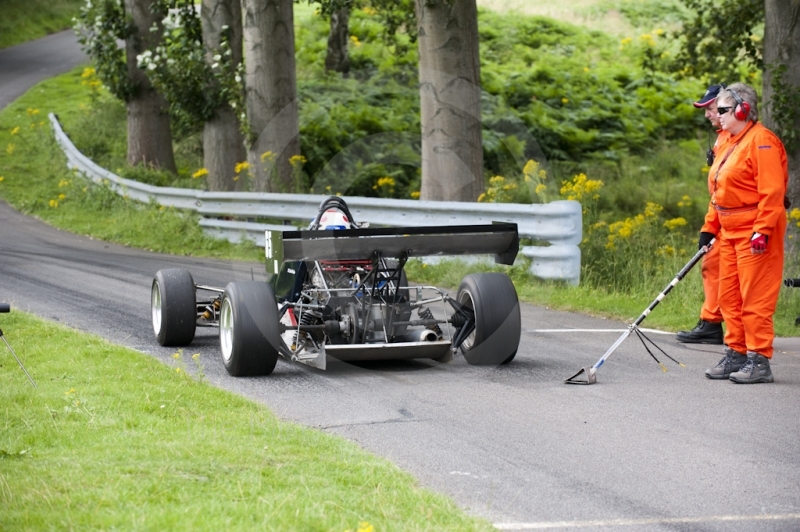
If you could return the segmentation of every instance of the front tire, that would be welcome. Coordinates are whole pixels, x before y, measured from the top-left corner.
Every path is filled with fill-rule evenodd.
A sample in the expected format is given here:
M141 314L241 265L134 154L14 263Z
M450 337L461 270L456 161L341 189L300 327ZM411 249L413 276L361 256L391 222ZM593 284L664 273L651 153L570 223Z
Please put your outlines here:
M191 343L195 334L197 316L195 287L192 276L188 270L175 268L161 270L157 272L151 287L151 313L154 332L158 343L163 346L185 346Z
M255 376L271 374L277 362L280 339L279 322L276 299L272 287L265 282L246 281L228 283L223 296L220 311L220 343L225 370L232 376Z
M507 275L500 273L480 273L465 276L460 285L457 296L457 301L475 313L475 330L461 343L461 349L467 362L474 365L493 365L506 364L512 361L518 349L521 335L521 323L520 306L515 288Z

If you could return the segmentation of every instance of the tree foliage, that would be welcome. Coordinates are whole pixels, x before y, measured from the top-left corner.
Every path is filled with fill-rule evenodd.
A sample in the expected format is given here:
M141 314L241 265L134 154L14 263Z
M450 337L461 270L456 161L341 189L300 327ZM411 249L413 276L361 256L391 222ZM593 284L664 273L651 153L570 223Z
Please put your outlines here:
M765 11L764 0L684 0L685 4L696 14L686 22L676 36L681 44L681 49L677 57L675 64L683 75L696 77L708 81L727 80L728 84L740 79L743 68L763 70L763 30Z
M222 52L214 57L216 63L209 65L205 58L205 49L203 43L201 19L192 0L160 0L155 2L170 13L163 23L162 45L155 50L146 51L138 57L139 66L145 70L152 83L169 101L173 115L184 128L197 128L212 117L218 108L225 103L242 104L239 65L231 61L231 53L227 35L223 35ZM159 31L155 25L150 31Z
M103 83L115 97L127 102L136 95L138 88L128 75L125 49L119 47L118 41L127 39L134 34L135 29L131 18L125 14L123 2L112 0L100 0L93 2L86 2L76 19L75 30L79 42L84 50L93 60L97 75Z

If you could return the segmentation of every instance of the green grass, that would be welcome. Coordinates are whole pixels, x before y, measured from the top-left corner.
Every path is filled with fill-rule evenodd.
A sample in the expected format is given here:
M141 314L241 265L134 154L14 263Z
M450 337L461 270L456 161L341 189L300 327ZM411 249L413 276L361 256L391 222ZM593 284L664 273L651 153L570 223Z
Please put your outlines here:
M196 255L258 261L263 259L263 252L250 243L233 244L205 236L197 223L197 217L194 213L162 208L156 205L144 205L118 196L105 187L91 186L90 182L66 169L66 160L54 140L47 116L50 111L57 114L68 132L89 143L101 144L100 139L118 139L120 132L119 121L113 134L109 123L118 117L104 108L102 103L93 108L89 90L81 84L81 68L46 81L38 85L0 112L0 196L22 212L69 231L140 248L183 255ZM91 122L90 117L98 113L103 114L104 120ZM125 142L123 114L122 121L122 146Z
M0 48L8 47L39 38L55 32L70 28L72 24L72 18L78 14L80 7L84 4L84 0L3 0L0 6L2 13L0 17Z
M0 317L1 328L39 387L34 389L3 344L0 354L0 507L0 530L356 530L364 521L378 530L490 530L488 522L466 516L449 499L420 488L412 477L384 459L376 458L345 439L278 420L267 408L203 382L202 359L194 360L189 352L176 354L172 368L149 356L14 310Z

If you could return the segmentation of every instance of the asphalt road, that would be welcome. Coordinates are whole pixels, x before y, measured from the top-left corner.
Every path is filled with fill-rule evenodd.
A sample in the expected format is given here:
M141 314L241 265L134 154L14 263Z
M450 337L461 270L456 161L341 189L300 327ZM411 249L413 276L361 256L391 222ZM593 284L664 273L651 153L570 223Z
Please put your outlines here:
M523 339L516 359L506 367L471 367L460 356L447 364L423 361L330 365L326 372L280 360L273 375L260 378L231 378L223 369L214 332L201 329L190 351L200 353L209 382L269 406L280 417L347 438L414 474L423 485L451 496L466 511L489 518L499 529L676 530L800 530L800 340L781 339L773 363L775 384L747 386L705 379L702 372L717 361L723 351L717 346L688 346L676 343L671 335L651 335L667 352L687 365L683 369L663 360L671 370L663 374L636 339L628 339L599 371L596 386L567 386L562 381L581 367L593 364L620 335L625 324L523 304ZM264 277L261 265L159 255L72 235L22 215L0 201L0 302L101 336L172 364L173 349L160 348L153 338L149 310L150 282L157 269L180 266L189 268L197 283L224 286L228 281ZM19 352L34 378L38 361ZM680 286L669 297L680 297ZM4 333L13 342L14 330Z

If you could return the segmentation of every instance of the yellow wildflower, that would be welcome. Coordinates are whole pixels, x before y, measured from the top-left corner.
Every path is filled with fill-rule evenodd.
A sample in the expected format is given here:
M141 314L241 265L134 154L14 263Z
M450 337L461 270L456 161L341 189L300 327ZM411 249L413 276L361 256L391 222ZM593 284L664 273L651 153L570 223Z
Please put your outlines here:
M304 156L300 155L294 155L290 157L289 161L292 166L305 164L307 160Z
M669 220L665 221L663 225L667 230L672 231L680 227L686 226L688 222L683 217L679 217Z
M49 206L52 208L57 208L58 206L58 201L55 199L51 199L49 202Z
M354 46L358 47L361 46L362 43L360 41L357 36L351 34L350 39Z
M657 215L663 210L663 207L657 204L652 202L648 202L646 206L644 216L647 217L653 217Z
M260 155L260 159L262 163L267 161L268 159L270 162L274 160L275 156L272 151L267 150L269 151L266 151Z
M14 135L18 134L20 130L20 126L17 126L11 130L10 134L13 135Z
M236 174L240 174L243 170L245 170L249 168L249 163L245 161L243 162L237 163L235 166L235 172Z
M421 192L419 191L412 191L410 194L411 198L414 199L419 199L421 194ZM1 181L3 179L1 178L0 178ZM480 202L480 199L479 200Z
M386 187L384 186L392 187L396 185L395 181L392 177L386 176L378 179L377 184L380 187Z
M196 172L192 174L191 178L195 179L208 175L209 171L205 168L201 168L196 171Z

